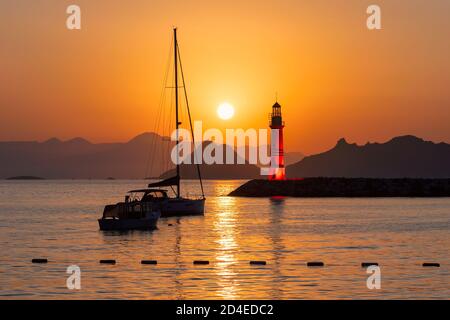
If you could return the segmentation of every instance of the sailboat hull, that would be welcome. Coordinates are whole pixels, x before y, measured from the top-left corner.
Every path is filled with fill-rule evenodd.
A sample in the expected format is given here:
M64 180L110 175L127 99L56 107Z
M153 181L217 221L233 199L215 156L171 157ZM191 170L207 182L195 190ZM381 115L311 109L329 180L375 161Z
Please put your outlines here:
M175 198L171 198L161 204L161 217L187 216L194 215L203 215L204 211L205 199L197 199Z
M144 218L140 219L98 219L99 227L101 231L112 231L116 230L120 231L131 230L152 230L157 229L157 222L158 218Z
M157 228L157 222L161 215L160 210L156 209L151 203L133 202L127 202L129 201L105 206L102 218L97 220L101 231L120 230L152 230Z

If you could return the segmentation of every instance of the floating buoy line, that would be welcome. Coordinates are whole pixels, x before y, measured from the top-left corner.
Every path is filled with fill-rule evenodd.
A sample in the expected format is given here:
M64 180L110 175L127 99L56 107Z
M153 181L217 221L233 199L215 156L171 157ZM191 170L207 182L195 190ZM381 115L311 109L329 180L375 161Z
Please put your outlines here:
M268 265L268 262L264 260L251 260L247 263L252 266L264 266ZM306 263L306 267L325 267L325 263L321 261L310 261ZM48 264L49 260L46 258L34 258L30 261L34 264ZM434 262L424 262L420 265L423 267L432 267L439 268L441 267L440 263ZM114 259L100 259L98 264L104 264L115 265L117 261ZM141 260L140 263L142 265L158 265L158 260ZM192 263L194 265L210 265L210 260L193 260ZM363 262L359 265L364 268L367 268L371 266L379 266L379 262ZM340 265L327 265L334 267ZM49 261L54 262L56 261Z

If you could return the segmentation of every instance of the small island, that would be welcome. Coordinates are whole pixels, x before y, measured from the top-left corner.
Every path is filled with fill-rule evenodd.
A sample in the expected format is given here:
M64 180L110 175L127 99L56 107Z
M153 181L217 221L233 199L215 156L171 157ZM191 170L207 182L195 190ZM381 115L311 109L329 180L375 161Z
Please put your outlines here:
M291 179L280 181L273 181L258 179L249 181L230 193L229 196L242 197L269 197L276 196L299 197L450 197L450 179L418 179L414 178L392 179L370 178L331 178L319 177L317 178Z
M6 180L45 180L45 178L34 176L16 176L12 177L6 178Z

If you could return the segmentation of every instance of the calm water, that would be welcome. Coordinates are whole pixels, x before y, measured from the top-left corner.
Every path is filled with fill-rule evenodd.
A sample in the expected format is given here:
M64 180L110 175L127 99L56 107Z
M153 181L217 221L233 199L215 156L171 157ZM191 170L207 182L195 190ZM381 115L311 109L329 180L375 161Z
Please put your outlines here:
M144 299L225 299L376 298L435 298L448 299L450 295L450 239L450 198L436 199L288 199L280 200L233 198L224 196L242 181L206 181L207 200L205 217L160 219L158 230L147 232L110 233L98 231L97 220L105 204L119 201L127 190L145 186L145 181L1 181L0 186L0 298L41 299L119 298ZM366 286L367 273L360 265L362 261L379 262L382 274L381 290L369 290ZM71 291L66 288L66 268L74 263L81 268L81 291ZM319 260L327 265L323 268L307 268L305 262ZM48 264L32 265L31 258L44 257L50 259ZM441 268L424 268L420 265L425 261L441 263ZM157 259L159 265L153 266L140 264L140 259ZM117 259L117 265L99 265L99 259ZM267 260L267 266L249 266L249 260ZM211 260L208 266L192 266L192 260ZM193 189L193 182L186 182L187 189Z

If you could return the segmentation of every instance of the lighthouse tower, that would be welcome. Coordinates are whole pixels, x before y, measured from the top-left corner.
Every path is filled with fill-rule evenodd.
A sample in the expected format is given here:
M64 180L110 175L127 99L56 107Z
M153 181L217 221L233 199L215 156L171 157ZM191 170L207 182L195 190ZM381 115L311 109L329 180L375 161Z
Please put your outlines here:
M282 119L281 106L277 101L272 108L272 112L269 116L269 125L271 129L271 167L269 173L269 180L286 180L285 171L284 153L283 138L283 133L284 123Z

